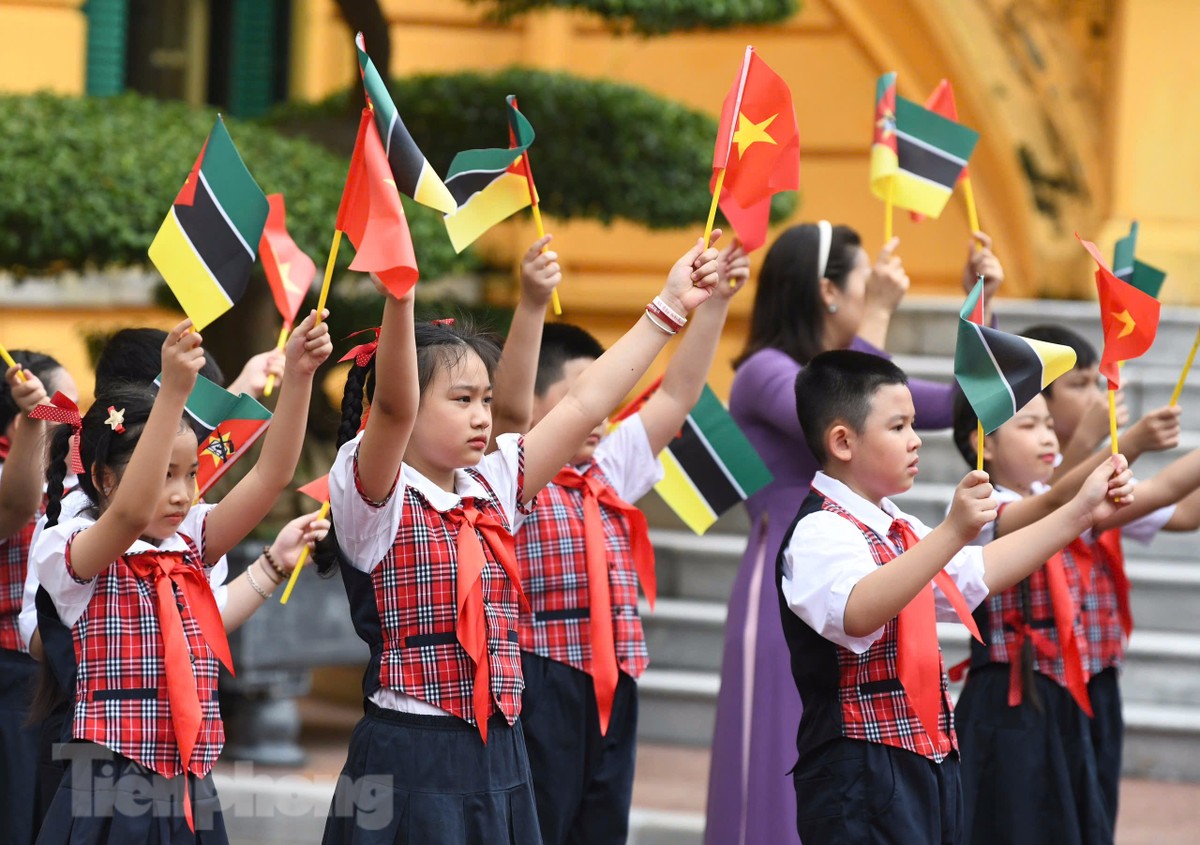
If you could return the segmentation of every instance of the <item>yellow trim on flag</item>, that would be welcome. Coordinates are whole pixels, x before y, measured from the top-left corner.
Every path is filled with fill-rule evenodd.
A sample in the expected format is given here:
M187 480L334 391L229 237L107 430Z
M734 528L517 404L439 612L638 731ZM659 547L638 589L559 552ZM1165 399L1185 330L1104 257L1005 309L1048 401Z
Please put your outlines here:
M951 189L937 183L921 178L909 172L901 170L896 174L894 201L895 206L919 213L931 218L938 218L947 204L952 192Z
M1042 389L1059 377L1074 369L1077 359L1075 351L1069 347L1063 345L1022 337L1023 340L1031 346L1042 362Z
M870 171L870 183L873 194L881 200L886 200L888 191L888 180L898 172L899 165L896 153L889 147L879 144L873 144L871 148Z
M665 450L659 455L664 471L664 478L655 485L655 489L662 498L689 528L699 535L703 534L717 521L717 515L701 495L689 477L669 450Z
M171 289L186 314L192 319L195 329L201 330L232 307L233 303L184 232L172 206L148 250L149 257Z
M456 252L460 252L472 243L485 232L519 210L531 204L528 181L524 175L506 172L481 191L469 198L466 204L455 213L446 215L445 222L448 234Z
M450 192L441 179L426 161L417 182L414 192L414 199L420 204L434 208L446 214L455 212L457 204Z

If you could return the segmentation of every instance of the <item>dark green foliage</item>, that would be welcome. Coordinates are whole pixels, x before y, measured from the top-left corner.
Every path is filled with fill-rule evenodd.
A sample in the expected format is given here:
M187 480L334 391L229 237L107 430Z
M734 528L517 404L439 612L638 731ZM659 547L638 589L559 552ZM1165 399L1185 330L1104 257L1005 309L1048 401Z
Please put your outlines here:
M390 89L404 122L436 170L442 173L460 150L507 145L505 94L517 94L521 109L538 133L530 154L538 191L546 213L560 219L597 219L606 223L621 218L654 228L703 227L711 196L708 189L717 119L636 87L535 70L512 68L493 74L466 73L418 76L390 81ZM333 95L320 103L284 105L267 119L275 126L325 142L330 137L330 122L358 122L352 98L362 101L358 89ZM794 194L777 195L772 207L772 220L784 220L797 207ZM718 110L724 92L714 93L713 110ZM731 57L731 76L740 56Z
M490 7L488 18L499 21L507 21L531 11L548 8L585 10L603 18L610 27L619 30L629 29L647 35L657 35L678 31L701 29L722 29L746 25L757 25L780 22L793 16L799 9L799 0L470 0L474 3Z

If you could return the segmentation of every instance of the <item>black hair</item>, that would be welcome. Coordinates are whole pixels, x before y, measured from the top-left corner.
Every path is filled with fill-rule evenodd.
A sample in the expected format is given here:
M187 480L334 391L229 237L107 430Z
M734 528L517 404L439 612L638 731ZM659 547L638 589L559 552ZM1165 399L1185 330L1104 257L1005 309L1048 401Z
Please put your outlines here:
M122 329L110 336L100 353L96 365L95 373L96 393L104 392L108 387L123 384L150 385L162 370L162 348L168 333L160 329L146 327ZM225 378L217 363L206 354L205 364L198 374L220 386L224 386Z
M959 385L955 383L952 390L953 408L953 442L959 453L967 464L973 469L977 466L978 417Z
M63 368L59 361L48 355L21 349L14 349L9 352L16 363L32 373L41 381L48 395L52 396L55 392L51 377L55 371ZM21 412L13 396L7 380L0 379L0 434L4 433L8 426Z
M605 350L596 338L581 327L566 323L549 323L544 326L540 348L534 390L535 396L543 397L549 388L563 378L564 366L570 361L578 359L597 359L602 356Z
M416 346L419 392L423 395L439 369L453 366L471 351L481 357L490 380L500 357L501 347L496 334L458 316L453 322L417 322L414 330ZM348 374L342 402L342 413L335 444L339 449L356 436L362 421L364 410L372 402L375 385L375 357L364 366L353 364ZM318 544L314 559L318 572L324 576L331 576L341 552L336 541L336 529L332 524L326 538Z
M97 397L83 417L80 435L80 456L84 471L76 476L79 487L97 509L104 499L95 483L95 477L108 467L119 477L130 459L153 406L157 394L150 387L131 384L118 384ZM46 511L47 527L57 525L60 515L73 428L64 424L56 427L51 437L51 446L47 468L47 502ZM118 433L106 423L110 406L123 410L123 433Z
M1096 349L1088 340L1078 333L1063 326L1048 324L1039 324L1025 329L1019 334L1030 339L1058 344L1070 347L1077 354L1074 369L1087 369L1097 365L1099 360ZM1041 391L1048 398L1052 397L1053 381Z
M759 273L746 346L734 362L735 368L756 352L768 348L780 349L801 364L807 364L823 350L821 343L826 309L820 295L819 254L819 226L810 223L794 226L784 231L770 247ZM850 272L854 265L861 240L857 232L848 226L832 226L829 255L824 276L838 288L844 290Z
M796 377L795 390L797 415L809 447L819 464L824 466L828 458L825 449L825 435L830 426L839 421L860 433L871 410L871 399L879 388L888 385L907 385L907 375L889 360L872 354L851 350L833 350L816 355Z

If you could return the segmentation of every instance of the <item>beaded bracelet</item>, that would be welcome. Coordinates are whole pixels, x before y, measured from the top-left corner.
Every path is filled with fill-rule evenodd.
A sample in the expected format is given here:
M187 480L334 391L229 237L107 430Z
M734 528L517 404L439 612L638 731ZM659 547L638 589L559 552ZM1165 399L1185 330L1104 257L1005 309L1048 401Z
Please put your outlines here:
M259 585L254 577L250 568L248 567L246 571L247 579L251 586L260 596L264 600L270 600L271 594L267 592Z
M265 545L263 551L262 556L270 568L278 577L280 582L288 578L288 573L285 572L277 565L271 552L270 545Z

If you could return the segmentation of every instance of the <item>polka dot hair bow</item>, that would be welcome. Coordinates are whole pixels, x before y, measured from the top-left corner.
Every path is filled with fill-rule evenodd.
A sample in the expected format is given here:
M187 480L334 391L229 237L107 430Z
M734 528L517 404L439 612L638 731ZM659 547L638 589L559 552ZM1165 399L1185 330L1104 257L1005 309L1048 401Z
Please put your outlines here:
M348 339L369 332L373 332L374 340L356 346L339 359L339 363L353 359L355 364L360 367L365 367L375 355L378 345L380 333L380 327L366 329L355 332L344 339Z
M29 418L45 420L56 423L69 425L72 429L70 444L69 460L72 472L78 475L84 471L80 454L80 436L82 421L78 406L71 399L61 392L56 392L48 404L40 404L28 413Z

